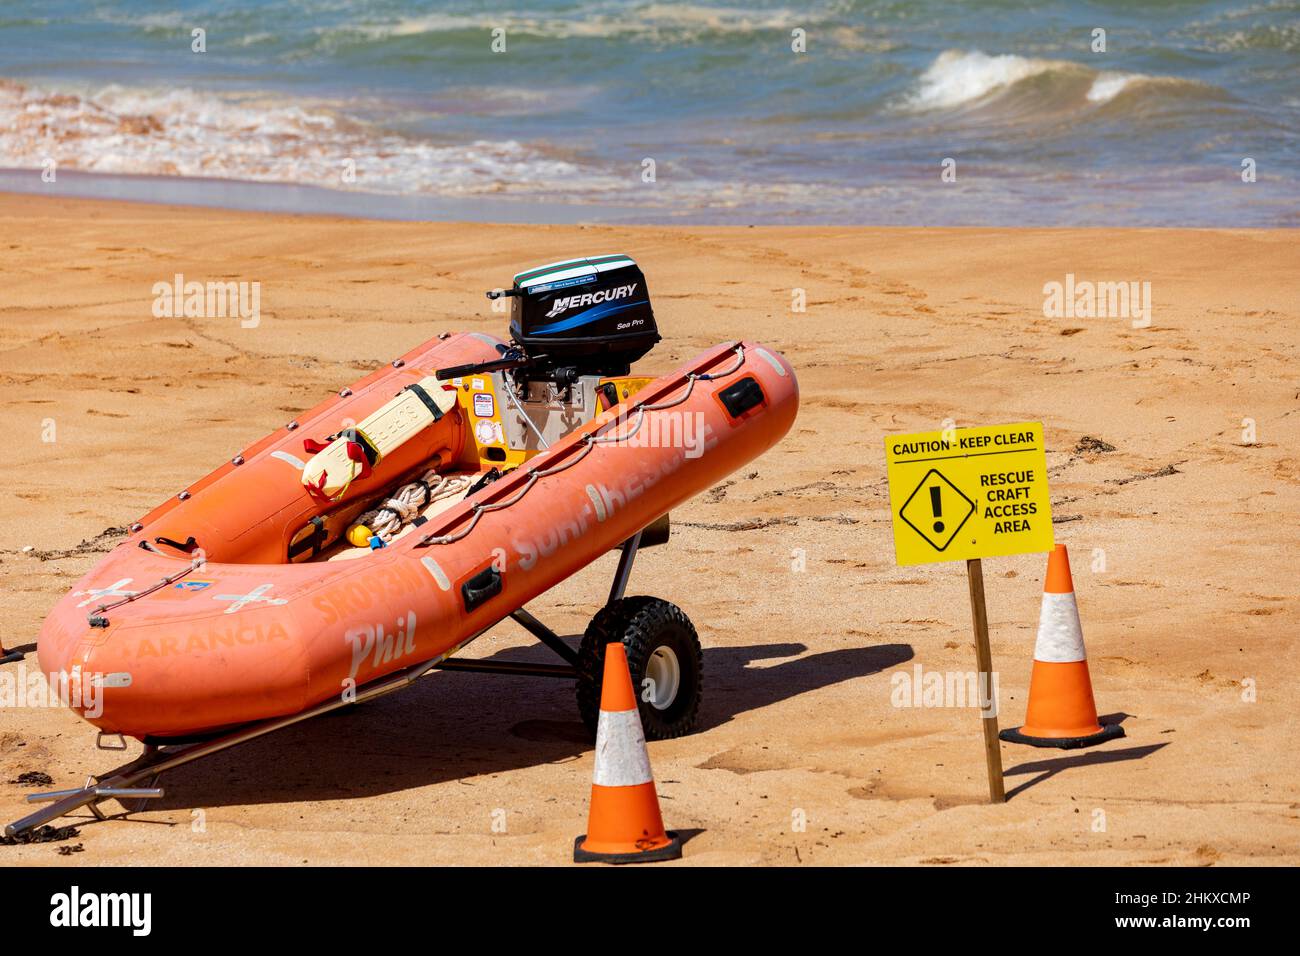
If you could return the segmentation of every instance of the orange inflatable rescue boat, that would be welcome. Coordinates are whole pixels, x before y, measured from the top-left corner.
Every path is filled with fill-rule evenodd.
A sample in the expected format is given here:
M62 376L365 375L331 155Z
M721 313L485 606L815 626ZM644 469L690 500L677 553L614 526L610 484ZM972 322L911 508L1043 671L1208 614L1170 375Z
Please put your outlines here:
M510 342L480 333L443 334L411 351L251 446L131 525L130 536L83 577L49 614L38 641L41 670L93 681L102 693L94 711L73 703L101 732L143 739L148 759L161 750L225 736L232 742L359 699L433 667L548 674L544 666L454 660L450 656L496 623L511 615L565 659L549 671L576 679L582 716L595 727L604 645L634 630L640 637L627 645L634 683L652 688L641 703L647 736L670 736L690 730L700 698L698 638L686 615L663 600L622 595L636 548L666 538L668 511L762 454L785 435L797 414L798 388L791 365L775 351L748 340L719 344L654 381L631 375L631 368L659 339L643 276L631 258L619 255L564 261L518 274L511 288L488 295L510 299ZM572 650L523 608L526 603L614 548L623 550L609 605L596 615L580 650Z

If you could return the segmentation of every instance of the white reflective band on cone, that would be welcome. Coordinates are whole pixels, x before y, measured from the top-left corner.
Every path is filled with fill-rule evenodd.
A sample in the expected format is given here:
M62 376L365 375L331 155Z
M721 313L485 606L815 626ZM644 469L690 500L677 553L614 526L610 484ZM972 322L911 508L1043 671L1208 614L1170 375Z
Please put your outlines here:
M601 711L599 717L593 783L606 787L621 787L641 785L652 782L653 778L638 710L615 712Z
M1058 593L1044 592L1034 659L1043 662L1076 662L1085 660L1086 656L1075 595L1071 593Z

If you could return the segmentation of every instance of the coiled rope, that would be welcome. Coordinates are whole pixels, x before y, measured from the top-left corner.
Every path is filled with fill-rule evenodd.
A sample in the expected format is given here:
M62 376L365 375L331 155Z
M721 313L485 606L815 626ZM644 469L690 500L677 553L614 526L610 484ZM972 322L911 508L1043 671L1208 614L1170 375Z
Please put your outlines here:
M387 543L432 502L460 494L472 483L472 476L464 475L444 476L431 469L416 481L405 485L378 507L361 515L354 523L364 526Z

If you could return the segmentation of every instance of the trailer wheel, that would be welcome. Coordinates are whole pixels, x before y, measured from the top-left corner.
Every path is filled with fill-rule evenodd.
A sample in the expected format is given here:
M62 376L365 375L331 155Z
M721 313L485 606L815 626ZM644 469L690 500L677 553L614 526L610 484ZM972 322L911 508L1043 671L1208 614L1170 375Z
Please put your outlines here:
M664 600L644 595L620 599L600 610L588 626L579 651L577 701L581 717L593 739L597 730L606 644L622 641L637 698L642 725L646 739L667 739L685 735L695 729L702 692L702 650L694 626L680 608Z

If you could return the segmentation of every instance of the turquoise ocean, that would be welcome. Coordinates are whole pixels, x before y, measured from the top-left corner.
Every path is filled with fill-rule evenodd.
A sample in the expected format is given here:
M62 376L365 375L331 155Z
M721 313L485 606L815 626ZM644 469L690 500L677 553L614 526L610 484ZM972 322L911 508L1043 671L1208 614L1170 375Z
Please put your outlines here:
M490 0L419 3L408 0L186 0L176 3L7 0L0 4L0 188L408 218L445 217L491 220L719 223L1247 227L1300 225L1300 3L1289 0L1014 2L1007 0L828 0L810 3ZM53 163L54 184L39 176Z

